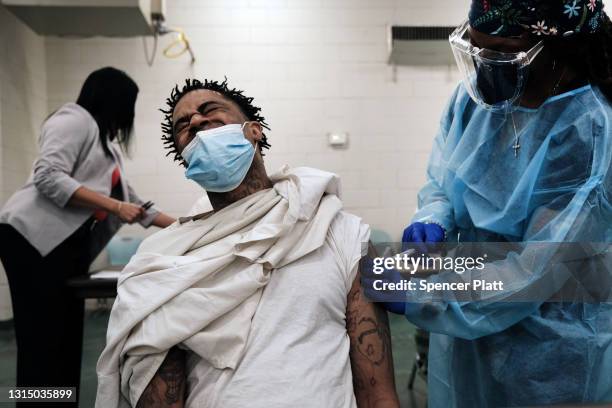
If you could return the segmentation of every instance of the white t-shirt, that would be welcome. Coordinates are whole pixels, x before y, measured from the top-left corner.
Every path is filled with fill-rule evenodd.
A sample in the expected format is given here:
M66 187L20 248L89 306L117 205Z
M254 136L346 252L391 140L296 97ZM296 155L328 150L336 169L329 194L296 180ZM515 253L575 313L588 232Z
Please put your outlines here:
M219 407L226 408L263 407L267 408L296 406L303 407L356 407L349 356L349 341L345 320L348 293L356 276L358 261L365 252L370 230L358 217L341 211L332 222L325 244L316 251L284 267L272 271L270 282L266 286L254 317L243 359L235 370L215 368L194 353L188 353L187 370L188 407Z

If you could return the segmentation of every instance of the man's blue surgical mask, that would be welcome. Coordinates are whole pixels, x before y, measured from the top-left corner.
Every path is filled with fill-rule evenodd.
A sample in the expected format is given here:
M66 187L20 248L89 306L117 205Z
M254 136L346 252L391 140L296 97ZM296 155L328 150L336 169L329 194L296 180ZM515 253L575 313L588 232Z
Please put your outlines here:
M228 192L238 187L245 177L252 163L255 153L254 145L244 137L243 128L248 122L241 124L232 124L198 132L193 140L186 146L181 154L189 166L185 173L187 178L195 181L207 191L212 192Z

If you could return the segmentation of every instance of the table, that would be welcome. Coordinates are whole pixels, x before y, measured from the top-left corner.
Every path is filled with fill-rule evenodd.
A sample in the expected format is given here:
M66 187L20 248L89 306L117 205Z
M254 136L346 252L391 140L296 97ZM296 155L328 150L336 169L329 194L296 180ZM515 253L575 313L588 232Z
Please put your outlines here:
M92 299L116 297L117 293L117 279L110 278L108 279L92 279L89 274L72 277L66 281L67 286L74 291L76 297L83 299L94 298ZM124 265L119 265L117 266L111 266L103 269L106 270L121 271L124 267ZM100 272L98 271L92 271L91 273Z

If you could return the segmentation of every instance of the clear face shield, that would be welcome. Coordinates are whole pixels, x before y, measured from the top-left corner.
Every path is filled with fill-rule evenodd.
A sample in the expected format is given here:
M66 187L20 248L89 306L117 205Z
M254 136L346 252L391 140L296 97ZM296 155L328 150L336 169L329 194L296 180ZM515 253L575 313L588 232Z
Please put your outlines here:
M453 54L463 78L463 83L473 100L488 110L500 112L510 112L516 109L519 103L527 81L530 64L543 48L543 41L539 42L527 51L515 53L505 53L473 46L470 41L468 32L469 24L467 20L450 35L449 40Z

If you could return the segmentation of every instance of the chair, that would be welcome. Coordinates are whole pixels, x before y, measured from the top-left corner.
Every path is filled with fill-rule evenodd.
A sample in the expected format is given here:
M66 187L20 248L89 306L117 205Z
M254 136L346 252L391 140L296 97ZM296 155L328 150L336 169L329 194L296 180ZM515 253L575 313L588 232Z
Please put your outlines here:
M427 382L428 364L429 336L430 333L417 327L414 338L416 346L416 354L410 377L407 386L409 390L413 389L415 379L417 372L425 382Z

